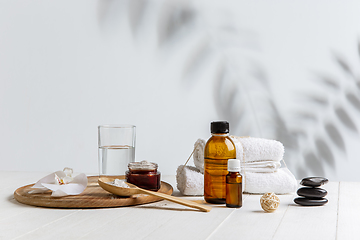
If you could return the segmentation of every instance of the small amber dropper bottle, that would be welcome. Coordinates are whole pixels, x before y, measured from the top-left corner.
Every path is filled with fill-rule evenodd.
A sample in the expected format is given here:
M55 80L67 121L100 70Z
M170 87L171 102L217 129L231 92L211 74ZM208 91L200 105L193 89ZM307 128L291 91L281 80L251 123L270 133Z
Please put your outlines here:
M226 207L235 208L240 208L242 205L242 176L240 173L240 160L238 159L229 159L228 162L228 170L229 172L226 177Z

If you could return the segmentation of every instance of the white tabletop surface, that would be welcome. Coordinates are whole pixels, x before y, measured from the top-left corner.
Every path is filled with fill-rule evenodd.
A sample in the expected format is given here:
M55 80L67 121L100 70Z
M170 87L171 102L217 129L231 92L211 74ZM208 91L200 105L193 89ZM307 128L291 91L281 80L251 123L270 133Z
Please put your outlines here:
M227 208L223 205L212 205L212 212L206 213L180 205L166 201L132 207L127 207L96 209L55 209L29 206L17 202L13 197L13 193L17 188L35 182L49 173L39 172L8 172L0 171L0 239L158 239L252 239L256 240L267 239L299 239L303 240L336 239L341 240L360 239L360 183L340 182L330 182L323 187L328 191L327 197L329 201L325 206L317 207L303 207L292 203L297 194L289 195L279 195L281 203L277 211L273 213L265 213L262 209L259 202L261 195L243 195L243 208L237 209ZM173 195L203 203L203 197L187 197L181 196L177 189L174 176L163 176L162 180L171 184L174 189Z

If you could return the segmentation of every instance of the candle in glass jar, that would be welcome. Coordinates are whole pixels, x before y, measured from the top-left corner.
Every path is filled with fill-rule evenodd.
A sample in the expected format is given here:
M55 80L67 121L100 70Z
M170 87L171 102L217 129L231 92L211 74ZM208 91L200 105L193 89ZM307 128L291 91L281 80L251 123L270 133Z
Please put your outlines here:
M155 191L159 190L161 185L160 176L161 176L160 172L157 171L158 167L159 166L155 163L150 162L146 161L142 161L140 162L132 162L128 164L128 171L126 171L126 181L144 189Z

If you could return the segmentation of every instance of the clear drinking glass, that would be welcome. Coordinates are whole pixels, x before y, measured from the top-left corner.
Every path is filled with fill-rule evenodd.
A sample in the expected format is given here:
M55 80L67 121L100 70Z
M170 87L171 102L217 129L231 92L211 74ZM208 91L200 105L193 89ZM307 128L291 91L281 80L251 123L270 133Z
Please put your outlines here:
M99 165L99 176L114 176L125 175L125 172L128 168L128 164L135 161L135 151L136 129L135 125L129 125L121 124L119 125L102 125L98 126L98 143Z

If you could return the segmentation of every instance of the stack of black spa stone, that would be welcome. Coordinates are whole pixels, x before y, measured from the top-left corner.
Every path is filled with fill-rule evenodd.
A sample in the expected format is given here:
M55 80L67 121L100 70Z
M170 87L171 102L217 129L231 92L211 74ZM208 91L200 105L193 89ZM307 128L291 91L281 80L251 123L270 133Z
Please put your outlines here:
M319 188L322 184L323 185L328 182L328 179L320 177L307 177L309 178L305 178L299 183L304 186L306 186L298 189L297 193L300 197L294 199L294 202L300 205L307 206L321 206L327 203L329 201L324 197L327 195L327 191L325 189Z

